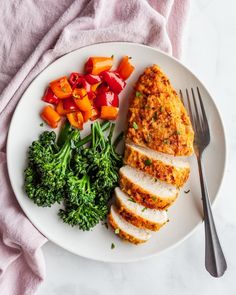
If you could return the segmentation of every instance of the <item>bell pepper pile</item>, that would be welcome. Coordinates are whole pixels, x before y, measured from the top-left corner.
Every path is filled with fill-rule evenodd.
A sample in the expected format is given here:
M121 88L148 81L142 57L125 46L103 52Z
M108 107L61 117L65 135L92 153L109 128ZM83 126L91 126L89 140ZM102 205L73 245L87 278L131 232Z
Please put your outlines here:
M85 74L74 72L70 74L69 78L65 76L51 82L45 92L42 100L49 104L42 109L41 117L47 124L53 128L56 128L62 117L67 117L71 125L76 128L83 129L83 124L89 120L93 121L98 118L106 120L114 120L117 118L119 110L119 95L126 85L125 79L126 81L134 70L134 66L130 62L130 58L127 56L123 57L117 69L115 70L111 70L113 63L113 56L111 57L90 57L85 64L84 68Z

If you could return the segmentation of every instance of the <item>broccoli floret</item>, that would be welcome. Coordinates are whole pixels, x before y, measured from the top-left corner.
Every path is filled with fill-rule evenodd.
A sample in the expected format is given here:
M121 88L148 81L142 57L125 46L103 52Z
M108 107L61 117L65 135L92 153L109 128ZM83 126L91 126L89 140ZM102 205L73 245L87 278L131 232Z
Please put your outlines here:
M92 228L102 220L104 219L107 214L108 210L107 205L97 205L93 202L82 202L81 204L77 204L77 205L70 203L67 204L65 210L60 209L59 214L59 215L65 223L67 223L71 225L72 226L77 226L84 231L90 230Z
M61 149L59 149L55 142L56 138L55 133L46 131L41 134L38 140L33 142L29 149L29 164L25 171L25 180L24 187L28 197L34 201L39 206L50 206L56 202L60 202L63 197L63 193L65 182L65 178L71 153L71 147L79 136L79 131L73 129L70 133Z
M96 196L96 192L92 189L89 176L86 174L80 179L76 176L70 174L67 179L66 190L67 193L66 196L69 202L75 204L88 203L92 202L95 198Z

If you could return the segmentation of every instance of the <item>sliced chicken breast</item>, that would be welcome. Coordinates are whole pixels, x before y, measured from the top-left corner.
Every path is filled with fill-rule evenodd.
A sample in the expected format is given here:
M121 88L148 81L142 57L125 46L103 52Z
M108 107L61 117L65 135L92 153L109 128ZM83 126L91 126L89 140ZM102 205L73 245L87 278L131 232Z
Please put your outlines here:
M154 231L159 230L168 220L167 212L164 210L149 209L131 199L130 197L119 188L117 187L115 190L115 200L118 210L119 214L128 222L140 228L148 229Z
M137 202L141 204L146 207L154 209L167 209L176 199L178 195L179 191L175 186L168 184L157 179L145 173L127 165L120 168L120 186L122 190L130 196Z
M126 240L132 243L137 244L143 243L149 240L151 236L150 232L144 229L139 228L126 221L118 212L114 205L112 205L111 208L110 212L108 216L108 219L111 226L114 230L116 234L118 234L121 238Z
M189 177L190 169L189 163L185 160L187 159L182 157L177 157L170 155L154 151L154 150L136 145L132 143L127 143L125 149L124 160L125 164L129 165L142 171L147 173L152 176L160 180L179 187L183 186Z

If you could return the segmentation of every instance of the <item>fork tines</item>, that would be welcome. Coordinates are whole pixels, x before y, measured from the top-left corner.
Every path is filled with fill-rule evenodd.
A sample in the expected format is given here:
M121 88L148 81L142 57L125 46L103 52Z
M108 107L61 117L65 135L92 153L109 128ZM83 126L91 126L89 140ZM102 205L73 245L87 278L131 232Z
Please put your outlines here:
M184 91L180 90L180 97L183 103L188 110L195 133L198 137L205 136L209 137L208 141L209 139L210 141L210 135L208 122L205 110L200 92L199 87L196 87L197 91L195 91L192 87L190 92L187 88L185 91L186 92L187 104L185 99L184 98L183 92ZM194 93L197 92L197 95ZM192 100L191 98L192 95Z

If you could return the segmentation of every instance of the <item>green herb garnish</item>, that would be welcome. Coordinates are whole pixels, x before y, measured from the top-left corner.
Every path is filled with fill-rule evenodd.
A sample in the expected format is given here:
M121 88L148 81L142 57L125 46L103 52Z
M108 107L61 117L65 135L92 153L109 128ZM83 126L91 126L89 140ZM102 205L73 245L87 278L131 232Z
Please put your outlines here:
M136 91L136 97L140 97L142 94L138 91Z
M152 163L153 162L149 159L146 159L144 162L146 166L150 166Z
M169 144L169 140L168 139L164 139L163 142L165 144Z
M132 198L128 198L128 201L135 203L137 202Z
M114 55L111 55L111 58L114 58Z
M138 126L136 122L133 122L133 128L136 130L138 130Z
M61 88L64 93L66 92L66 88L64 87Z
M43 121L42 124L41 122L39 126L41 127L45 126L44 125Z
M115 244L113 242L111 245L111 249L114 249L115 248Z
M154 118L152 119L156 121L158 118L158 114L159 113L155 112L152 118Z
M189 189L186 191L183 192L187 194L190 192L190 189Z
M117 228L115 230L115 234L119 234L120 230L121 229Z
M145 207L141 210L143 212L148 209Z
M151 197L154 202L157 200L157 197L153 196Z

